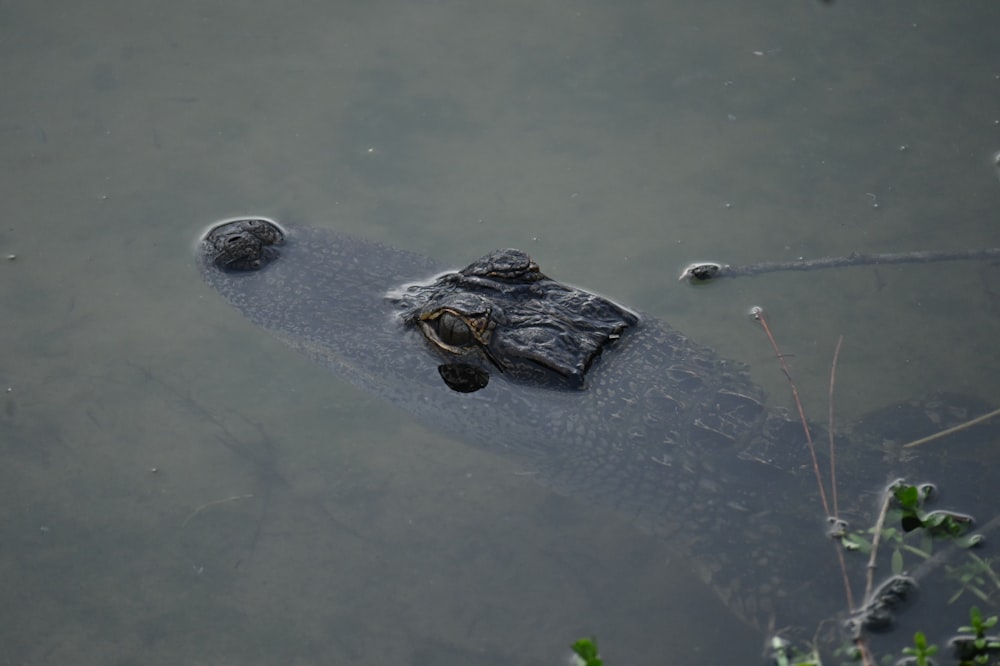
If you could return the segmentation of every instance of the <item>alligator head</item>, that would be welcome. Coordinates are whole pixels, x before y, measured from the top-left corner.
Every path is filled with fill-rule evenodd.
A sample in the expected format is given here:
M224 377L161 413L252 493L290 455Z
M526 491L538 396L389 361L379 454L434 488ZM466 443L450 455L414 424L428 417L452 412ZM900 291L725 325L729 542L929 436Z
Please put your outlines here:
M502 373L511 380L553 387L583 388L588 370L605 349L638 323L637 315L603 297L555 281L542 274L538 266L524 251L504 248L488 254L461 270L440 275L428 284L410 285L388 295L400 307L400 317L405 324L419 329L433 351L446 361L438 368L445 382L456 391L469 392L484 387L491 371Z

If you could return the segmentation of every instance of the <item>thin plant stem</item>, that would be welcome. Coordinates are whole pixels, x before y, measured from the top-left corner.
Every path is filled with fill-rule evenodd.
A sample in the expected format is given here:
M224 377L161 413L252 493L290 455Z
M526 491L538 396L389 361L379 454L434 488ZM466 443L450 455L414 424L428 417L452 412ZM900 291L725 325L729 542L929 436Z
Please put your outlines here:
M874 659L863 636L862 636L855 639L855 645L858 649L861 657L863 666L876 666Z
M852 611L855 609L853 594L849 579L847 575L847 568L843 548L837 547L835 549L837 553L843 581L848 608Z
M785 376L789 383L806 438L812 461L822 504L826 515L838 519L839 511L836 505L836 478L834 470L833 403L833 397L835 386L835 371L843 339L841 334L836 347L831 372L829 400L830 460L832 492L834 499L834 514L830 513L829 507L811 433L798 392L784 357L780 350L760 307L754 307L751 312L752 317L760 323L770 342ZM838 559L848 608L854 611L855 605L843 551L840 547L835 547ZM863 666L876 666L863 635L855 638L855 644L859 651Z
M815 447L801 401L783 354L781 352L764 316L762 308L756 307L751 310L751 316L760 323L770 342L785 376L789 383L798 412L805 434L824 511L827 516L831 515L827 498L815 451Z
M1000 408L965 422L920 439L905 444L902 448L912 448L955 433L970 427L979 423L984 422L1000 414Z
M833 506L833 518L839 521L839 507L836 474L835 440L834 429L834 399L836 383L836 371L843 340L843 335L839 335L832 361L831 367L828 400L828 424L830 481ZM840 564L848 607L853 610L854 606L853 592L846 571L846 564L842 548L836 548L837 553ZM867 653L863 650L862 655L866 657Z
M874 574L876 567L876 562L882 531L891 501L892 494L887 488L884 492L883 503L875 525L870 556L867 566L866 583L864 598L867 601L871 596L874 584Z
M1000 590L1000 578L992 569L988 562L974 553L968 552L968 556L980 565L983 575L991 580L996 588Z
M835 443L834 426L834 400L836 371L843 340L842 333L838 338L831 366L828 402L828 419L829 459L830 478L834 517L839 519L839 508L836 475Z

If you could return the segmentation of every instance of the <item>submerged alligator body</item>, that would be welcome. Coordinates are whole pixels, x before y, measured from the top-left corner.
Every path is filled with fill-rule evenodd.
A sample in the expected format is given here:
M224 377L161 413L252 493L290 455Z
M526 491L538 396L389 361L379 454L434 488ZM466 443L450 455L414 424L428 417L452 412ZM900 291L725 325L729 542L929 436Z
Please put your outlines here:
M202 241L200 262L205 279L245 316L355 384L480 447L521 461L554 490L617 510L641 528L661 536L689 556L698 573L744 621L763 629L799 624L809 626L844 609L842 589L835 571L835 551L822 536L825 526L801 424L765 405L763 391L751 381L742 365L723 359L666 324L547 278L523 252L499 250L453 273L430 259L373 242L306 227L279 228L268 220L239 220L216 225ZM869 433L857 428L838 454L839 463L851 469L854 483L873 492L859 502L868 511L884 482L902 469L882 451L883 438L925 435L963 415L941 417L914 403L911 409L900 407L890 425Z

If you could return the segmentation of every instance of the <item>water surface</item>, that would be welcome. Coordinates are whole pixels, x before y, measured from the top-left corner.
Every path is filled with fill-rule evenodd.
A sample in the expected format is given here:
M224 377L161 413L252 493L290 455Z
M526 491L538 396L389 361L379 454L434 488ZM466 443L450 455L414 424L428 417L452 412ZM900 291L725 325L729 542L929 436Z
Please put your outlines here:
M861 252L998 247L1000 51L996 44L997 6L915 2L634 2L623 8L599 2L451 2L73 3L7 3L0 8L2 193L9 211L0 231L0 277L3 410L0 414L0 585L8 602L0 613L1 663L47 664L552 664L581 635L597 634L609 664L754 663L761 637L737 623L664 544L648 539L615 516L541 489L524 470L442 435L331 377L245 322L200 282L192 257L193 240L210 221L248 212L333 228L463 264L497 246L528 249L547 272L662 318L727 355L750 363L775 404L788 405L787 388L763 336L744 315L751 305L764 306L789 355L808 411L825 415L828 365L839 333L846 337L839 372L838 416L846 421L870 409L943 388L989 398L1000 395L997 343L1000 274L994 266L917 266L773 276L693 290L674 279L690 260L709 258L736 263Z

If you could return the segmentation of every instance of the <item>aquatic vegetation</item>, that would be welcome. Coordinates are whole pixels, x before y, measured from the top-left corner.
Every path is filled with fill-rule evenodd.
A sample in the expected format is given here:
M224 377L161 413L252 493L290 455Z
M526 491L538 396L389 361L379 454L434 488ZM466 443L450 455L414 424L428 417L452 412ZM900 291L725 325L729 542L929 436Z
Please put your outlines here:
M995 627L998 621L998 617L994 615L984 620L978 607L973 606L970 610L970 625L959 628L960 635L954 637L950 640L950 644L955 654L960 660L960 666L970 666L1000 663L1000 638L994 635L988 635L987 631Z
M603 662L599 657L598 649L596 639L589 639L585 638L578 640L572 644L571 648L575 656L579 659L579 663L583 666L603 666Z
M903 653L914 658L911 660L905 660L901 663L913 663L917 666L932 666L934 662L929 658L938 652L938 647L934 645L928 645L925 634L919 631L914 634L914 646L903 648Z
M846 641L834 650L832 657L841 666L859 662L864 665L934 666L939 647L928 641L927 632L915 631L912 644L901 649L902 658L887 654L877 660L868 643L867 633L891 631L896 615L914 600L920 582L937 573L940 580L955 587L947 602L952 605L967 594L995 608L1000 606L1000 577L994 569L1000 557L983 557L972 551L984 541L983 533L1000 527L1000 516L991 520L977 533L972 533L973 516L951 510L930 508L939 494L933 483L912 484L903 479L896 480L884 490L880 509L869 528L854 530L840 517L837 494L833 406L836 370L842 339L837 342L830 373L828 479L825 483L812 435L790 370L761 309L753 308L750 314L766 334L789 385L800 417L822 505L828 517L828 535L835 546L843 579L848 612ZM987 634L999 622L996 614L984 619L978 606L969 609L970 624L957 628L958 634L948 641L958 666L1000 665L1000 636ZM766 659L775 666L823 666L825 652L818 635L804 645L777 634L769 638ZM860 605L854 602L846 558L855 554L868 556L864 594ZM999 409L903 446L909 449L989 420L1000 413ZM586 666L600 665L594 640L584 639L574 644L574 652ZM887 558L891 575L876 586L874 575L880 559ZM946 627L931 627L935 636L947 631Z
M837 650L838 655L868 666L874 666L875 661L866 639L866 632L890 630L896 614L912 600L918 588L918 580L926 577L934 570L945 569L945 578L959 584L947 603L955 603L966 591L989 604L1000 587L1000 579L993 570L993 559L985 559L968 550L982 543L983 534L969 534L974 521L970 515L942 509L930 510L926 507L937 495L937 488L931 483L911 484L902 479L895 481L884 491L882 505L872 527L852 532L839 514L837 499L833 405L836 370L842 339L838 340L831 367L829 402L829 471L832 505L828 501L814 446L798 393L787 365L761 309L755 307L750 314L765 332L789 384L803 425L823 506L831 526L828 535L840 546L837 551L850 616L846 623L852 643ZM996 624L996 615L984 621L977 607L970 611L971 625L959 628L962 635L951 640L961 664L990 663L991 653L995 660L1000 642L984 633ZM815 645L802 647L776 636L772 639L770 657L775 666L822 666L821 650ZM858 552L869 556L864 597L860 606L854 604L844 552ZM939 649L928 643L924 632L915 632L912 645L901 650L908 657L896 663L926 666L934 663L931 658ZM985 421L1000 412L994 411L931 436L907 444L902 448L910 448ZM891 576L876 587L874 581L880 547L889 550ZM945 563L958 549L968 556L956 567ZM936 547L943 542L946 548Z

